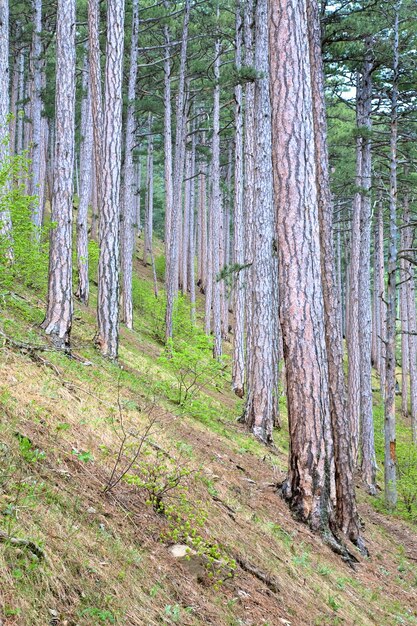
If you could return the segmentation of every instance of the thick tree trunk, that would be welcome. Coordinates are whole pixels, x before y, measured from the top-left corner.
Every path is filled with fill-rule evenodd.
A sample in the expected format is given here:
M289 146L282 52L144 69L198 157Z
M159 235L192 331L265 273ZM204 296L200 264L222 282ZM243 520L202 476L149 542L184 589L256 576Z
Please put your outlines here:
M135 143L135 106L137 71L139 27L139 0L133 0L132 7L132 23L129 76L127 113L126 118L123 194L121 228L121 270L122 274L121 293L121 321L125 323L128 328L133 328L132 282L133 268L134 238L134 225L136 221L135 212L135 197L134 193L135 183L134 179L135 173L133 154Z
M325 317L320 260L319 222L311 76L308 41L306 0L283 0L272 3L270 43L272 82L272 100L274 181L277 216L277 241L279 261L280 316L282 329L287 383L288 414L290 437L289 472L283 493L298 517L326 535L333 526L336 502L333 440L331 427L325 330Z
M55 118L56 122L53 185L51 220L55 225L51 231L50 242L48 288L46 317L42 325L46 333L50 335L55 345L61 349L69 349L73 310L72 283L72 215L74 156L75 98L75 35L76 29L75 0L58 0L56 45L57 49Z
M92 164L93 156L93 132L91 98L91 92L89 76L89 68L88 51L86 51L84 66L82 88L83 86L83 97L81 109L81 131L82 135L81 139L80 156L80 188L79 203L77 215L77 250L78 284L76 292L76 296L83 304L87 305L89 297L88 260L88 209L91 193Z
M396 2L395 8L393 77L391 103L390 156L390 192L389 225L388 275L387 298L386 353L385 408L384 423L385 445L384 465L385 489L385 499L388 509L395 509L397 502L396 471L396 424L395 399L396 377L396 361L395 357L396 345L396 315L397 293L396 283L397 269L397 152L398 126L398 89L399 67L399 22L400 2Z
M317 188L318 192L318 213L320 233L321 257L321 272L323 288L325 323L325 334L328 363L328 383L330 398L330 411L334 445L336 493L337 498L336 517L338 526L351 541L362 546L360 535L360 528L355 496L354 461L350 444L351 434L347 417L346 392L344 376L340 305L339 301L334 249L333 218L333 204L331 199L327 142L327 126L325 102L323 66L321 48L321 30L317 3L313 0L308 0L308 18L310 49L311 79L313 102ZM340 234L338 240L340 244Z
M98 333L97 341L103 355L115 360L118 355L119 327L119 235L120 201L121 147L122 123L122 94L124 27L124 0L109 0L107 11L107 34L105 84L105 101L103 121L102 182L99 227L99 243L100 247L98 277L98 301L97 305Z
M271 106L269 84L269 66L268 53L269 35L268 4L267 0L258 0L255 10L255 47L254 60L258 77L255 81L254 105L255 109L255 165L253 219L254 223L253 240L253 258L251 268L251 290L250 347L251 357L247 375L247 398L244 414L246 424L258 439L266 443L272 442L272 436L274 420L274 397L276 377L272 345L274 341L274 320L276 316L273 288L274 268L275 214L273 196L271 128Z

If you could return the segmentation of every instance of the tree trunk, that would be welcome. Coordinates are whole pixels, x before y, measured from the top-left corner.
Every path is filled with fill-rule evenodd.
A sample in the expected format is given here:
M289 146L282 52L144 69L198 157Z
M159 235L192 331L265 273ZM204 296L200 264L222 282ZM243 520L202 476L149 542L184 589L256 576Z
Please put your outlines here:
M222 354L221 311L221 286L219 278L220 266L220 240L222 224L222 202L220 186L220 75L220 64L221 44L219 36L215 43L213 72L214 70L213 119L212 158L211 171L212 187L211 191L212 199L211 203L212 221L212 237L211 241L212 249L213 296L213 329L214 337L213 354L214 358L220 358ZM219 18L219 8L217 4L217 18Z
M48 288L46 317L42 325L46 333L50 335L55 345L60 349L69 349L73 310L72 283L72 215L74 156L75 98L75 64L76 4L75 0L58 0L56 46L56 87L55 118L56 122L52 204L51 211L51 220L55 225L51 231L50 242Z
M88 51L86 50L84 65L82 88L83 86L83 98L81 108L81 130L82 134L80 152L80 188L79 203L77 215L77 250L78 284L76 292L76 296L83 304L87 305L89 297L88 260L88 209L91 193L92 164L93 154L93 132L91 98L91 92L89 76L89 68Z
M234 168L233 249L234 279L233 284L233 306L235 319L233 343L232 376L232 389L238 397L243 398L245 389L245 353L244 348L245 304L244 275L245 251L243 197L243 181L244 177L243 166L243 91L242 86L239 82L235 88L235 137ZM238 71L242 68L242 9L240 0L236 0L235 43L235 64Z
M38 230L38 238L40 235L40 229L42 222L42 208L39 203L39 185L43 182L40 177L41 171L42 131L42 101L41 97L42 85L42 46L41 42L42 20L42 0L35 0L33 5L34 7L34 27L32 41L33 86L32 115L32 167L31 194L37 197L32 210L32 219L35 226Z
M395 6L393 77L391 103L390 156L390 191L389 224L388 280L387 293L386 355L385 406L384 424L385 444L384 466L385 488L385 499L388 509L395 509L397 502L396 471L396 415L395 411L396 363L395 355L396 345L396 313L397 291L396 285L397 265L397 149L398 127L398 89L399 67L399 23L400 1Z
M100 61L101 57L100 42L99 38L100 26L99 0L88 0L88 22L89 44L89 55L90 81L92 114L94 149L94 190L93 195L95 199L93 203L93 213L91 233L93 239L98 239L98 224L99 218L98 214L101 203L102 186L101 182L102 170L102 154L103 120L102 89L101 78L101 66Z
M321 271L323 290L325 325L325 335L328 365L328 384L330 399L330 412L334 444L336 495L337 500L336 517L338 526L351 541L362 546L355 494L354 465L350 443L351 434L346 416L346 391L344 375L340 306L338 296L334 247L333 218L333 206L330 189L329 168L323 65L321 49L321 29L317 3L313 0L308 0L308 18L311 72L312 97L314 124L316 175L318 198L318 214L320 233L321 259Z
M148 143L147 166L147 176L146 191L145 208L144 231L144 247L143 262L145 266L147 263L148 255L152 255L153 223L153 147L152 124L152 115L149 113L148 122Z
M2 87L0 91L0 163L5 163L9 155L8 137L9 91L9 5L8 0L3 0L0 4L0 83ZM9 209L1 203L0 214L0 238L4 238L8 241L7 246L8 249L7 254L10 260L13 260L12 237L12 223Z
M306 0L283 0L272 3L270 43L272 81L271 85L272 99L274 184L277 215L277 240L279 263L280 318L282 330L287 383L288 415L290 438L289 473L282 493L300 519L326 535L334 524L334 510L336 505L335 476L328 381L328 371L325 336L325 316L321 273L317 181L315 158L311 72L309 57Z
M170 30L167 22L164 26L164 41L165 45L164 50L164 165L165 187L165 258L167 264L169 257L169 247L171 235L172 221L173 189L172 147L172 118L171 95L171 61L170 57L171 53L170 34ZM169 1L165 0L164 5L167 12L169 9Z
M165 235L169 237L169 252L166 262L166 292L167 296L166 317L165 321L167 342L172 338L174 305L178 290L178 285L180 218L185 151L186 116L185 111L185 78L188 38L188 30L190 11L190 0L185 0L180 61L179 80L176 113L176 119L177 123L176 130L175 153L173 185L173 191L170 232Z
M122 100L124 21L124 0L109 0L107 11L107 36L105 82L105 101L103 121L102 180L99 228L99 243L100 247L98 277L98 301L97 305L98 333L97 341L103 355L115 360L118 355L119 327L119 235L120 201L121 147L122 123Z
M363 151L362 147L363 139L358 133L356 141L356 190L353 203L349 274L349 323L347 331L348 377L348 412L350 424L353 460L356 465L358 456L361 400L360 352L359 333L359 283L361 239L360 230L361 208L362 163ZM362 110L361 87L358 74L357 87L357 126L362 127Z
M132 277L133 271L134 236L135 212L134 178L135 172L133 154L135 143L135 106L137 71L139 27L139 0L133 0L132 7L132 23L128 95L128 100L126 120L123 194L121 228L121 270L122 274L121 293L121 321L125 323L128 328L133 328Z
M266 444L272 442L272 436L274 420L274 397L276 378L272 346L274 341L274 320L276 316L274 309L274 262L275 220L273 194L271 130L271 106L269 84L269 70L268 51L269 37L268 4L267 0L258 0L255 10L255 42L254 63L258 76L255 82L254 104L255 112L255 150L254 154L255 162L253 220L254 224L253 239L253 258L251 268L251 292L250 345L251 359L247 374L247 398L244 414L247 427L251 429L255 436Z
M373 65L372 50L373 42L371 37L367 37L365 42L366 48L366 54L362 77L361 93L362 97L362 128L364 135L362 140L361 203L360 230L361 234L358 315L360 358L361 412L360 418L361 474L368 491L372 495L376 495L376 460L374 440L371 349L372 333L371 304L371 276L370 259L371 237L371 187L372 183L371 162L371 147L372 75Z

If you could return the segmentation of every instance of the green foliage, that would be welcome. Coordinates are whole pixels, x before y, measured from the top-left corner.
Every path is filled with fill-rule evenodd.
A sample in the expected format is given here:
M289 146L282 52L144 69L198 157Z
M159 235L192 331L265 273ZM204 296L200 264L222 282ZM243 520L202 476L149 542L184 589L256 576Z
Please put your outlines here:
M11 242L9 237L5 235L0 235L0 293L6 293L20 284L34 289L42 293L46 290L48 259L47 254L48 246L47 229L37 230L31 219L32 212L36 210L37 197L26 195L23 185L18 183L19 178L28 175L29 162L25 156L13 156L3 162L0 169L0 211L9 211L12 223ZM10 257L11 243L13 251L13 262Z
M196 338L195 342L191 344L184 342L171 342L166 353L159 358L159 362L173 375L175 381L171 386L171 398L179 405L183 407L195 398L196 394L204 388L220 388L226 370L227 357L217 360L213 359L211 353L211 340L201 333Z
M208 516L201 502L192 498L190 488L190 477L199 477L199 472L192 469L187 463L182 464L180 459L169 456L163 452L158 452L155 458L142 460L133 466L134 473L125 474L125 481L145 490L147 497L147 504L153 508L157 513L165 517L168 525L161 537L162 540L175 543L184 542L203 559L209 578L212 578L216 586L220 585L225 579L232 576L236 566L235 562L220 545L212 541L204 535Z

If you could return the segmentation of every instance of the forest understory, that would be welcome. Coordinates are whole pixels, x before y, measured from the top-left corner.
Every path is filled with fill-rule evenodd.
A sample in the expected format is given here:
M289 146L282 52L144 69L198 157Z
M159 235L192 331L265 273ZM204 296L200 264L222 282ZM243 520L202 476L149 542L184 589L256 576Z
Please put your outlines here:
M230 390L227 375L209 383L202 375L202 385L182 407L178 405L179 385L175 370L165 361L163 345L155 339L156 320L151 269L136 260L135 307L138 321L132 331L122 330L119 365L108 362L92 346L96 289L92 289L91 306L76 306L72 358L54 350L40 329L45 303L31 290L21 289L8 293L1 311L0 392L1 413L0 429L2 481L0 485L1 532L32 544L15 545L9 541L0 545L0 605L3 624L27 626L37 624L71 625L120 624L143 626L162 624L237 626L396 625L417 623L417 542L414 504L410 521L384 511L383 496L367 496L357 477L357 497L369 559L356 552L358 563L352 567L326 547L319 536L291 516L276 487L286 473L288 440L285 422L285 398L281 398L282 429L274 432L275 448L269 449L256 441L236 419L243 405ZM179 484L163 495L163 502L179 511L182 520L173 520L152 505L151 471L159 481L180 479ZM133 459L149 423L153 423L137 460L143 469L143 482L135 484L126 476L108 491ZM186 536L194 531L206 544L200 549L193 545L190 560L171 555L172 546L187 543ZM374 394L374 412L381 411L379 394ZM181 334L185 338L190 329L185 321ZM198 359L212 358L203 352ZM409 423L399 427L408 432Z

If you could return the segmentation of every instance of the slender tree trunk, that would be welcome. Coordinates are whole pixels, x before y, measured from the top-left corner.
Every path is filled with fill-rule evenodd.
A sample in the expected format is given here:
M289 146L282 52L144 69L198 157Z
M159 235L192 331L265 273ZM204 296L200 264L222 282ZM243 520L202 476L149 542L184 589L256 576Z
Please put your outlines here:
M10 154L14 155L16 151L16 137L18 113L18 106L17 106L19 94L19 74L20 58L23 52L19 52L15 57L13 64L13 73L11 90L10 111L11 116L9 124L9 146Z
M277 214L277 240L279 263L280 316L282 329L287 383L288 414L290 439L289 474L282 493L299 517L314 529L330 536L329 530L333 527L336 502L334 461L330 409L325 331L325 317L320 261L319 217L311 77L308 40L306 0L283 0L272 3L270 43L272 82L272 99L274 183Z
M371 138L372 88L372 72L373 68L372 49L373 44L371 36L366 38L366 55L362 78L362 124L365 135L362 140L361 205L360 228L361 237L358 312L359 318L358 322L359 332L360 359L361 409L360 424L361 474L368 491L372 495L376 495L376 460L374 439L372 381L371 345L372 335L371 302L371 276L370 259L371 237L371 188L372 184L371 163Z
M169 249L172 225L173 183L172 152L172 118L171 95L171 62L170 57L171 53L170 32L168 22L164 27L164 40L165 44L164 51L164 164L165 186L165 258L167 264L170 252ZM166 10L169 11L169 2L165 0L164 5Z
M190 11L190 0L185 0L181 50L180 57L180 66L176 116L177 120L175 150L175 159L173 183L173 193L170 231L167 235L169 239L169 252L166 262L166 292L167 296L166 319L166 338L167 342L172 338L174 305L178 290L179 239L180 216L182 193L182 184L185 154L185 82L188 36L188 30Z
M152 115L149 113L148 124L148 143L147 166L147 176L146 193L145 208L144 231L144 249L143 262L146 266L148 257L152 252L153 224L153 147L152 124Z
M133 324L132 282L133 266L135 210L134 179L135 172L133 156L135 141L135 106L137 71L139 27L139 0L133 0L132 7L132 23L129 78L128 91L128 100L126 122L124 173L121 229L121 269L122 273L121 294L121 321L125 323L128 328L132 328Z
M359 331L359 284L361 239L360 230L361 208L362 164L363 148L362 150L363 138L358 134L356 142L356 190L353 205L349 274L349 323L347 331L348 377L348 412L350 423L353 460L356 464L358 456L361 398L360 354ZM363 119L362 110L361 85L358 77L357 92L357 126L361 128Z
M17 119L17 129L16 152L17 154L21 154L23 150L24 125L23 120L23 107L22 103L24 99L25 89L25 55L23 49L20 53L19 62L19 87L18 96Z
M344 376L340 305L338 295L334 247L333 220L333 206L330 189L328 149L327 144L327 126L325 102L323 65L321 49L321 29L317 3L313 0L308 0L308 18L314 127L318 214L320 233L321 259L321 271L323 290L325 329L325 336L328 364L328 384L330 400L330 412L334 444L336 495L337 500L336 513L337 524L346 536L357 545L364 546L360 537L360 528L355 496L354 461L350 444L351 435L346 410L346 392Z
M32 169L31 194L38 196L39 186L41 182L40 174L41 166L42 134L42 101L41 97L42 83L42 46L41 42L42 20L42 0L35 0L33 4L34 8L34 27L32 41L33 79L32 123ZM33 205L32 219L36 228L40 229L42 222L42 208L39 204L39 196ZM41 232L38 230L38 237Z
M209 189L209 202L208 221L206 247L206 279L205 302L205 333L210 336L211 330L211 320L213 296L213 254L212 256L213 248L212 244L213 234L213 197ZM208 180L211 180L211 167L208 176Z
M93 214L91 234L93 239L98 239L98 213L101 206L102 186L101 182L102 170L102 154L103 120L102 89L101 78L101 67L100 63L101 55L99 36L100 26L99 0L88 0L88 21L89 43L89 58L90 80L92 115L94 147L94 163L95 189L94 193L95 201L93 204ZM96 207L97 213L94 210Z
M380 333L378 338L379 342L379 346L378 350L381 397L385 400L385 383L386 361L386 315L387 311L385 289L385 272L384 249L384 234L383 211L383 201L382 190L381 186L378 192L377 217L378 240L377 251L378 277L377 293L379 320L378 325L380 329Z
M124 43L124 0L109 0L107 11L107 34L105 84L105 101L103 121L102 182L99 227L99 243L100 249L98 275L98 301L97 305L98 333L97 341L103 355L115 360L118 355L119 326L119 246L120 192L122 116L123 47Z
M56 123L52 205L51 212L51 221L56 225L51 229L49 260L48 291L46 317L42 325L46 333L50 335L57 348L69 350L73 311L72 282L72 215L74 156L75 98L75 48L76 14L75 0L58 0L56 45L57 49L55 118Z
M409 275L407 262L401 255L400 260L400 309L401 331L401 410L404 417L408 417L408 391L409 369L410 360L409 349L409 326L408 303L408 287ZM407 249L407 231L404 225L405 220L403 212L403 226L400 233L400 249Z
M254 228L253 212L254 208L255 144L255 118L254 95L254 81L246 82L245 90L244 117L244 173L243 206L245 235L244 250L246 268L243 275L245 305L245 330L246 340L245 344L246 350L245 377L246 381L252 368L251 362L252 358L251 344L252 318L253 305L251 296L252 290L252 276ZM244 15L244 66L251 69L254 64L253 30L252 26L254 19L254 0L245 0L243 15Z
M8 132L9 98L9 5L8 0L3 0L0 4L0 83L1 87L0 94L0 163L5 163L9 157ZM12 223L9 209L1 203L0 214L0 238L4 238L9 241L7 254L10 260L13 260L12 237Z
M82 134L80 152L80 167L81 173L79 203L77 215L77 250L78 284L76 292L76 296L83 304L87 305L89 297L88 260L88 209L91 192L92 164L93 156L93 132L91 98L91 92L89 76L89 69L88 50L86 50L83 75L83 97L81 111L81 130Z
M196 323L196 306L195 261L195 188L195 177L196 145L196 136L193 132L191 151L190 178L190 182L189 201L190 205L189 214L189 242L188 265L189 286L190 290L191 316L192 325Z
M213 327L214 337L213 354L214 358L219 358L222 354L221 313L221 286L219 278L220 266L220 243L222 212L222 202L220 186L220 75L220 64L221 44L219 36L215 43L213 72L214 70L213 119L212 158L211 172L212 186L211 192L212 196L211 208L212 212L212 236L211 243L212 247L213 285ZM217 5L217 15L219 18L219 8Z
M397 292L396 284L397 266L397 150L398 126L398 90L399 68L399 15L401 2L396 2L395 7L394 42L393 77L391 103L390 156L390 188L389 231L388 274L387 299L386 350L385 410L384 428L385 438L384 472L385 480L385 500L388 508L395 509L397 502L396 471L396 415L395 411L396 365L395 353L396 347L396 314Z
M271 106L269 84L269 64L268 55L269 35L268 4L267 0L258 0L255 10L255 47L254 60L258 77L255 81L254 105L255 109L255 165L253 219L255 226L253 234L253 260L251 268L251 294L252 302L250 323L251 327L250 338L251 359L247 374L247 397L244 415L246 424L258 439L266 443L271 443L274 420L274 396L276 377L272 346L274 339L274 321L275 317L273 285L274 273L274 244L275 240L271 132Z

